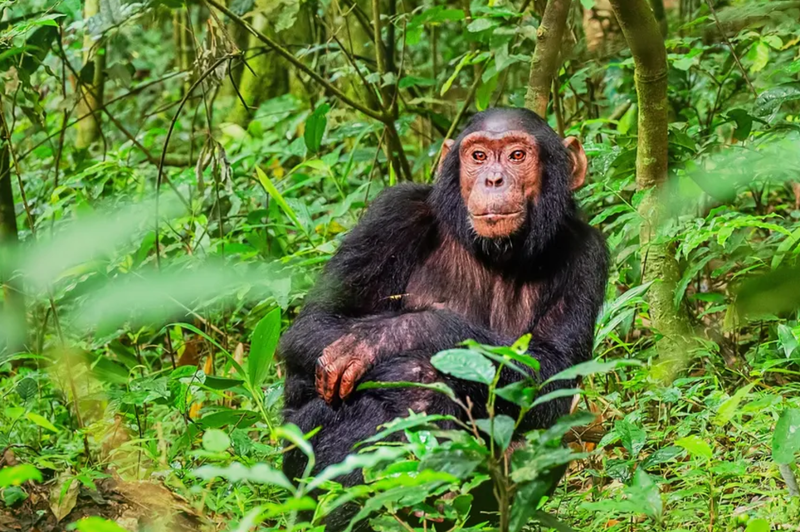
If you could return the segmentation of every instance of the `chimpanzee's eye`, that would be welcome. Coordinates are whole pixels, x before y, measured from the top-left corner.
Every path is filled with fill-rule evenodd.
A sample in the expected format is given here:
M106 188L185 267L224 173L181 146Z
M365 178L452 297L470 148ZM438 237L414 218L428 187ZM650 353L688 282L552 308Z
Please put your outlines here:
M486 153L482 151L476 151L472 153L472 155L473 159L477 161L484 161L488 158L487 157Z
M521 150L515 150L509 155L509 159L512 161L516 162L520 162L524 160L526 156L526 155L525 151Z

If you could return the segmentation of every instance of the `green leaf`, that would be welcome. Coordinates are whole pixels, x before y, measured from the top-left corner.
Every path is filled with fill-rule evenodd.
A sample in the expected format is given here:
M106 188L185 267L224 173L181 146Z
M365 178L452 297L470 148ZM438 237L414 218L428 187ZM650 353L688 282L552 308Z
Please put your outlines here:
M230 437L224 432L218 429L207 429L202 438L203 448L210 452L217 453L221 453L225 451L230 447L231 443Z
M373 436L363 441L360 445L372 443L383 440L389 435L409 429L420 427L435 427L434 423L438 421L452 421L456 419L453 416L441 415L412 414L404 418L398 418L384 425L384 429Z
M754 386L757 383L753 382L741 388L731 397L724 402L718 407L716 416L713 420L714 423L720 426L727 424L732 418L741 402Z
M472 33L475 33L487 30L494 27L499 23L491 19L487 18L476 18L467 26L467 30Z
M782 323L779 324L777 329L779 341L787 359L790 358L798 346L798 340L795 336L791 328Z
M520 380L501 388L496 389L494 393L498 396L510 402L520 406L528 408L532 407L533 400L536 388L524 380Z
M18 395L19 395L23 402L27 402L35 397L37 392L37 386L35 380L31 378L27 377L19 381L16 387L16 391Z
M467 53L461 60L457 65L452 75L447 80L443 85L439 95L442 96L449 90L461 71L477 54L471 53Z
M745 532L770 532L771 528L769 522L762 518L756 518L758 519L753 519L748 522Z
M421 388L439 392L445 395L452 400L457 400L456 396L452 389L444 383L440 382L428 383L424 383L403 381L383 382L367 381L358 385L357 390L382 389L415 388Z
M3 468L0 472L0 489L12 486L18 486L26 482L31 481L42 482L42 474L37 468L30 464L22 464Z
M308 485L306 490L310 491L318 487L323 483L329 480L333 480L354 471L366 468L374 467L383 462L396 461L408 452L404 449L399 447L380 447L376 450L368 453L352 454L348 455L342 462L328 466L315 477Z
M800 409L787 409L781 415L775 427L772 440L772 452L773 458L776 463L785 465L793 463L795 459L795 455L800 451Z
M636 458L644 446L646 441L646 432L641 428L625 420L620 420L615 423L615 432L618 434L623 445L630 454L632 458Z
M223 467L209 465L205 465L193 471L193 475L204 480L210 480L214 478L223 478L231 482L237 482L248 481L263 484L274 485L282 487L293 492L296 490L293 485L281 471L275 469L264 463L260 463L248 468L238 462L233 462L229 466Z
M663 503L658 487L643 469L638 468L634 475L632 484L625 491L628 496L628 500L641 511L658 522L661 522L663 515Z
M296 228L305 234L308 235L307 229L302 225L296 213L288 204L285 199L265 173L258 167L256 167L256 173L260 183L271 198L275 200L286 215L292 221Z
M426 456L420 463L420 470L428 470L450 474L459 479L465 479L469 477L486 458L481 453L475 450L461 449L442 449L434 452Z
M538 522L546 528L555 530L558 532L577 532L576 530L559 520L555 517L543 511L537 511L534 517Z
M536 512L543 497L545 497L552 488L554 483L552 479L538 479L534 481L523 483L518 486L512 506L509 527L509 532L519 532Z
M493 380L495 375L496 369L493 363L481 354L471 350L463 349L453 349L439 352L431 358L431 364L440 372L465 380L483 383L489 385Z
M330 109L329 103L324 103L316 108L305 123L304 139L306 146L311 153L318 153L321 143L327 124L327 119L326 115Z
M26 416L28 420L45 429L54 432L58 432L58 429L48 420L42 416L33 412L28 412Z
M713 457L713 451L710 445L699 437L695 435L691 435L675 441L675 444L685 449L691 456L709 460Z
M510 444L514 432L515 422L511 417L504 415L499 415L491 419L480 419L475 421L476 426L483 432L490 436L503 452Z
M69 525L68 529L75 530L79 532L128 532L126 529L114 522L97 516L90 516L81 519L73 524Z
M583 376L608 373L622 367L641 366L641 362L634 360L627 360L620 359L607 362L603 362L598 360L591 360L571 367L549 378L543 385L558 380L570 380L575 379L580 376Z
M254 330L251 337L251 345L247 369L251 386L255 389L259 389L265 381L276 349L280 334L281 320L280 308L275 308L259 321Z
M217 429L222 427L228 425L232 428L246 428L255 424L260 418L260 414L256 412L242 409L226 409L221 411L215 412L204 416L197 421L201 428L206 429Z
M766 90L759 95L755 103L755 115L759 117L764 117L776 113L784 102L800 99L800 87L789 85L785 85Z
M584 394L583 390L575 388L561 388L540 396L536 398L532 405L534 407L559 398L566 397L571 397Z

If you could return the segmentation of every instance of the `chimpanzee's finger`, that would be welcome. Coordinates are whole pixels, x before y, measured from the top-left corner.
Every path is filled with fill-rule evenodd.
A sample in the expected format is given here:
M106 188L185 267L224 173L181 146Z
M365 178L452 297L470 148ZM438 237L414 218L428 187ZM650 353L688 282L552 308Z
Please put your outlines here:
M339 387L339 398L344 399L350 395L354 390L358 381L364 374L366 370L366 365L363 360L356 358L351 362L342 375Z

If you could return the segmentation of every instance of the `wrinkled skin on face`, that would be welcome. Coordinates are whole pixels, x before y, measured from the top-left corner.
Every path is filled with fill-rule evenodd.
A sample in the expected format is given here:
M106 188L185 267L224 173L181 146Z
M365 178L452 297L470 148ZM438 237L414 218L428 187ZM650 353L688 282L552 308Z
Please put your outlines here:
M477 235L486 238L504 238L515 234L524 225L529 201L535 205L542 186L542 163L536 137L529 132L511 127L488 127L487 130L473 132L465 137L459 145L461 195L467 210L471 224ZM576 189L583 184L587 167L587 159L580 142L573 136L562 141L570 153L572 168L572 179L571 188ZM450 139L444 143L442 161L454 144Z

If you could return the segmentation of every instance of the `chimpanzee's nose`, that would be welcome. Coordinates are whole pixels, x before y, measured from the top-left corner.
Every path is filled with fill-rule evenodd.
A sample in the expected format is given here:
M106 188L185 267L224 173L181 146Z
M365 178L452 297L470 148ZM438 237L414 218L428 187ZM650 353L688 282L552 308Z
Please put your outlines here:
M485 180L485 188L498 188L502 187L505 183L502 173L497 172L495 173L489 173Z

